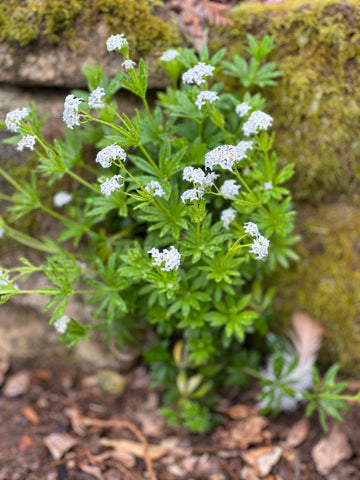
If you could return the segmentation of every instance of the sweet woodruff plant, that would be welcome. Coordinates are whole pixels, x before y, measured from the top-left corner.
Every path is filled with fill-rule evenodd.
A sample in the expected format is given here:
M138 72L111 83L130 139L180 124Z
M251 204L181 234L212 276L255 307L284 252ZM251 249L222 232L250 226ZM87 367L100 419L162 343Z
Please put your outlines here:
M298 239L293 233L294 218L289 191L283 185L293 174L293 165L280 166L273 148L273 118L265 112L261 88L273 85L279 73L273 63L265 63L264 59L273 47L273 39L267 36L259 43L249 34L248 61L236 54L232 62L224 60L224 48L210 57L207 47L203 47L199 59L191 49L168 50L158 59L173 83L165 92L159 92L155 107L151 110L146 99L148 68L142 59L137 63L130 58L128 42L123 35L113 35L107 41L107 49L120 66L114 79L108 79L97 64L85 69L89 92L74 91L65 98L63 118L66 125L65 137L50 143L43 138L35 106L19 108L7 114L4 125L15 135L6 140L20 150L31 149L36 157L35 166L28 179L17 179L2 167L0 173L14 188L14 195L0 194L10 205L0 224L5 239L12 238L45 254L43 263L36 265L24 258L2 270L0 289L2 303L16 295L34 292L51 297L44 311L50 311L50 322L69 345L87 338L92 330L104 329L106 339L115 338L120 347L126 344L145 345L143 355L153 374L154 384L165 387L163 412L171 423L179 422L195 431L205 432L218 420L212 412L224 385L246 386L247 378L243 368L257 368L261 352L251 348L253 338L266 335L272 314L273 288L264 289L264 278L280 264L285 268L296 255L291 247ZM58 238L36 238L15 229L14 222L35 210L52 216L63 225ZM67 304L73 295L82 295L93 308L94 321L89 325L67 314ZM114 95L120 89L128 90L141 99L144 107L130 118L119 110ZM35 290L29 290L27 278L39 271L48 279L48 286ZM226 75L238 78L239 88L235 94L226 90ZM55 188L65 176L71 178L71 192ZM38 187L40 177L49 183L46 191Z

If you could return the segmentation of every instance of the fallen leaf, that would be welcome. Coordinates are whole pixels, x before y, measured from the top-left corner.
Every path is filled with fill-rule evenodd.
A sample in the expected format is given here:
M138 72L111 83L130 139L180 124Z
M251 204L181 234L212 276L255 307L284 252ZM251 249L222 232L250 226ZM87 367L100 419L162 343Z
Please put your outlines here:
M256 473L263 477L271 472L272 467L277 464L281 456L283 450L280 446L276 446L270 447L260 447L251 449L245 452L241 453L243 460L255 469Z
M144 457L144 448L142 444L137 442L132 441L123 439L114 439L102 438L99 443L104 446L112 447L116 449L122 449L126 451L131 453L137 457L142 458ZM148 445L148 453L151 460L156 460L162 457L168 453L168 449L160 446L154 445Z
M309 433L310 427L310 422L308 418L303 418L295 423L291 428L286 438L286 443L292 447L296 447L300 445L307 437Z
M80 470L87 474L88 474L94 477L99 480L102 480L103 478L102 473L99 467L90 465L79 465Z
M224 413L234 420L242 420L247 418L251 416L257 415L259 412L259 410L249 406L241 404L236 404L238 405L234 405L227 409Z
M263 441L264 437L263 429L268 425L269 421L265 417L259 416L253 416L243 420L236 423L230 430L223 433L222 443L231 448L237 447L243 449L247 448L250 444L257 444Z
M22 409L21 412L29 421L35 425L39 425L40 423L40 418L33 408L31 406L27 406Z
M19 447L18 447L20 451L25 451L30 448L34 445L34 441L33 440L30 436L27 435L23 435L20 440L19 445Z
M165 422L165 418L160 416L155 412L140 411L136 413L136 419L141 425L141 431L147 436L162 437L164 433Z
M253 468L248 466L244 466L241 471L241 480L260 480L260 479Z
M71 425L74 432L80 436L83 436L85 433L84 422L84 418L82 414L77 406L75 406L65 410L66 415L70 418Z
M3 391L4 396L11 398L17 397L23 395L28 391L30 384L30 376L29 372L25 371L21 371L8 377L6 381L4 386Z
M50 452L54 460L58 460L69 450L76 444L77 444L77 440L72 437L66 433L61 433L55 432L44 438L44 443Z
M335 424L331 430L329 435L319 441L313 448L311 454L316 466L317 471L322 475L326 475L341 461L350 458L353 452L347 437L338 424Z

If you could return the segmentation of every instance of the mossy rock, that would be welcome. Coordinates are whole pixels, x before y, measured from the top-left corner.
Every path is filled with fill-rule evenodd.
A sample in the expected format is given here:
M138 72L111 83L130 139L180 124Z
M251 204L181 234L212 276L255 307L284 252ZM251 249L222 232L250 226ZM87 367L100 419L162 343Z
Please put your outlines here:
M252 33L259 39L265 34L272 34L275 38L275 48L271 56L282 73L277 86L265 91L268 101L266 110L274 116L274 129L276 133L276 150L283 161L296 163L296 175L293 182L295 198L316 202L320 199L334 197L344 192L354 201L359 201L360 164L359 160L360 102L360 5L358 0L285 0L280 4L244 3L233 9L230 16L234 23L232 27L212 30L210 46L214 49L226 45L229 57L236 53L245 55L246 33Z
M278 313L277 326L288 324L291 314L298 309L306 311L324 325L326 333L320 359L323 363L330 364L339 361L343 371L352 376L360 373L360 226L360 208L349 204L339 202L314 208L307 205L299 206L298 229L302 236L300 248L301 260L292 270L280 272L275 279L278 292L276 307Z
M178 27L168 14L166 8L153 5L160 2L145 0L33 0L28 2L15 0L0 0L0 82L23 86L38 86L76 88L87 86L82 70L83 65L91 66L94 60L104 66L105 74L112 75L120 65L119 55L111 55L106 49L105 41L112 34L124 33L131 47L131 57L134 61L146 56L151 68L150 86L155 87L164 86L164 74L159 81L160 71L158 57L165 49L180 45L182 38Z

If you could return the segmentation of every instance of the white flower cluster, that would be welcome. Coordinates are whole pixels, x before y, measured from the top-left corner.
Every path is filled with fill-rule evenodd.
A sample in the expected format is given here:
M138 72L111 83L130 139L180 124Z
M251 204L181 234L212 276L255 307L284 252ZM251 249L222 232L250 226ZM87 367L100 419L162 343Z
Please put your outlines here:
M232 145L227 145L219 146L209 152L205 156L205 167L212 170L214 166L218 165L222 168L232 171L232 169L235 163L247 157L246 151L253 148L253 143L250 141L240 141L236 146Z
M237 184L235 180L231 179L224 181L224 182L220 189L220 191L223 195L224 197L229 198L233 198L237 196L239 191L241 187L239 184Z
M118 34L116 35L112 35L108 38L106 42L107 50L110 52L116 50L121 50L123 47L128 45L128 43L126 39L123 34Z
M65 99L64 106L63 119L67 126L71 129L76 125L80 125L80 118L78 110L79 109L79 105L83 100L74 96L75 95L69 94Z
M2 227L0 227L0 238L3 238L5 231L6 230Z
M270 190L271 190L273 189L273 185L272 181L266 181L268 182L264 182L264 187L265 191Z
M99 109L103 108L104 106L104 102L103 104L102 98L105 94L105 89L101 87L98 87L89 95L88 100L88 104L90 108Z
M179 57L179 53L177 50L173 49L166 50L168 51L163 52L159 59L160 59L160 61L168 62L174 60L178 55Z
M60 208L69 203L72 201L73 196L69 193L65 191L60 191L56 193L53 198L53 203L55 207Z
M20 141L18 142L17 146L17 150L22 151L25 147L28 148L33 151L36 140L36 136L31 135L27 135L27 136L22 137Z
M119 174L107 179L100 185L101 192L107 197L111 195L114 191L119 189L125 184L119 184L119 179L124 177Z
M103 168L107 168L111 166L112 162L118 158L122 161L126 161L126 153L124 149L116 144L108 146L99 151L96 157L96 162L100 164Z
M122 64L122 68L123 66L126 70L130 70L132 69L136 66L136 62L133 61L129 59L125 60Z
M149 184L145 186L145 190L153 196L157 196L162 197L165 193L159 182L157 181L152 180Z
M240 117L242 117L246 116L249 111L250 111L252 107L246 102L244 102L242 103L237 105L235 109L236 114Z
M212 103L215 101L220 99L216 92L210 91L201 91L198 95L195 104L198 108L200 111L202 107L202 106L206 104L207 103Z
M181 195L181 199L184 204L186 200L192 201L201 199L205 192L206 188L211 187L218 175L213 172L205 175L205 172L199 168L195 168L190 166L184 168L183 175L183 179L187 181L192 182L195 186L195 188L187 190Z
M252 134L258 133L258 130L267 130L269 126L272 126L273 118L269 115L259 110L251 113L250 117L248 119L244 124L242 128L245 136L249 136Z
M63 334L66 332L69 321L70 323L70 319L68 316L64 315L60 316L62 317L57 317L53 324L58 333Z
M208 77L213 75L212 71L216 68L210 65L200 62L198 64L191 68L182 75L182 81L186 84L197 84L198 86L206 82L202 77Z
M236 214L236 210L231 207L230 208L223 210L221 214L220 220L224 222L223 223L224 228L229 229L229 226L231 222L235 219Z
M254 239L251 250L248 252L258 255L254 258L262 260L268 255L268 249L270 242L267 238L261 235L256 224L252 222L246 222L243 227L245 232L251 235Z
M148 251L149 254L151 254L153 261L154 259L153 265L158 266L164 271L178 270L179 269L181 256L178 250L174 246L170 246L170 249L166 249L161 252L156 248L153 248Z
M8 112L5 119L5 124L8 130L12 131L13 132L18 132L20 125L21 121L23 120L29 115L30 111L28 108L25 107L21 109L18 109Z

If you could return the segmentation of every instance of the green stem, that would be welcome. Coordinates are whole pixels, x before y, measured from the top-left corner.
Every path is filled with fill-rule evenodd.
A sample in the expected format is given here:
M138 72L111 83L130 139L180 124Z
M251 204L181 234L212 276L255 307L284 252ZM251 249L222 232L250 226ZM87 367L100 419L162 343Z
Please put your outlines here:
M98 189L89 183L81 177L73 172L72 170L66 170L66 172L80 183L82 184L93 191L98 194L100 193Z
M145 148L142 144L139 144L138 146L146 158L149 162L154 168L158 173L161 178L163 176L161 171L154 161L150 156Z
M56 249L52 246L47 245L40 241L21 232L8 226L8 225L4 224L3 227L7 235L11 238L28 247L51 254L55 254L59 252L59 249Z
M40 209L47 213L48 214L56 218L65 223L69 223L79 228L85 232L90 232L89 228L74 221L49 208L44 205L40 205Z
M141 97L146 111L149 118L150 122L152 125L156 133L157 131L158 133L158 129L156 125L153 120L151 112L147 101L145 96L144 96L142 97Z
M16 189L22 193L27 197L29 196L28 192L21 187L21 185L16 182L5 170L0 167L0 175L1 175Z

